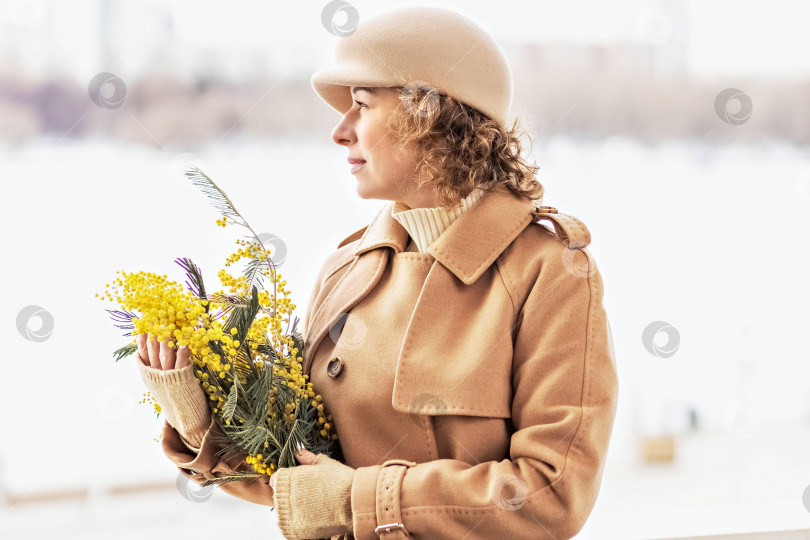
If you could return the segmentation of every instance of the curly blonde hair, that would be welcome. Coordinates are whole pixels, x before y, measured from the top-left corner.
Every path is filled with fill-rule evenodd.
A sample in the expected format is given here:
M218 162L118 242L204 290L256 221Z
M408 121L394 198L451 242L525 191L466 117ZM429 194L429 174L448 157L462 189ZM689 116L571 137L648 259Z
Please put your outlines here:
M544 188L535 176L539 168L523 157L522 137L526 137L531 144L531 136L522 128L520 119L516 118L510 127L504 128L479 110L430 87L409 85L388 87L399 92L400 106L396 107L388 120L387 127L394 138L396 150L401 151L408 146L414 149L417 161L416 180L418 188L434 182L441 206L456 205L477 187L489 192L502 184L515 193L530 199L537 199L543 196Z

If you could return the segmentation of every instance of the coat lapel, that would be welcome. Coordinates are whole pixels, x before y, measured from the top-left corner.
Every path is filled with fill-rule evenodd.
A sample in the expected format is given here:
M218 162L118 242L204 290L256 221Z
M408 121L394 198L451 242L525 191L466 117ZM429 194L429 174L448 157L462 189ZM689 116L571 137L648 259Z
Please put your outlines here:
M304 375L310 372L312 358L320 343L342 316L358 303L376 286L384 272L389 259L389 250L384 248L389 247L398 252L404 250L409 234L391 215L393 201L383 206L372 222L366 229L354 252L355 256L349 267L316 309L310 327L309 343L305 349L302 368Z
M448 228L427 250L446 268L466 285L470 285L478 279L482 274L520 233L532 219L531 209L534 201L516 195L500 184L497 189L484 195L470 208L451 224Z
M415 414L455 414L507 418L511 416L511 379L513 306L508 296L489 294L496 276L478 280L532 220L532 201L501 188L486 194L456 220L427 250L437 261L428 274L410 320L397 360L392 405L395 410Z
M512 306L486 293L491 283L477 281L529 223L543 217L552 219L556 230L563 215L533 212L537 202L515 194L502 185L481 197L476 203L454 221L427 250L436 260L425 281L407 328L397 362L392 405L396 411L424 414L423 406L432 406L435 414L461 414L502 417L510 417L511 387L510 383ZM364 232L353 252L354 259L314 312L310 340L305 353L303 372L308 375L315 351L330 329L377 285L389 261L390 248L399 253L406 247L408 232L391 214L394 201L385 204ZM577 237L577 231L565 224L572 237ZM481 392L481 381L486 381L486 392ZM476 335L474 343L464 337ZM487 316L481 317L481 310L486 310Z

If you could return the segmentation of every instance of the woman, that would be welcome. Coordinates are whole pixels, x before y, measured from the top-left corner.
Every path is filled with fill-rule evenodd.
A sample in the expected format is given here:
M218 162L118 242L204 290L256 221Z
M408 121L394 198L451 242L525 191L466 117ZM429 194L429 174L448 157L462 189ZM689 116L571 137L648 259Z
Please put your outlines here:
M581 530L598 495L617 403L617 375L599 271L585 248L591 237L581 221L533 202L543 194L532 167L521 158L517 127L505 128L513 88L508 62L490 36L468 18L444 8L412 7L390 11L364 21L336 46L338 66L314 73L311 84L321 98L344 116L332 132L333 141L346 148L360 197L389 200L370 224L346 237L322 265L306 311L304 371L330 408L341 442L342 460L302 450L297 457L303 466L279 469L267 482L229 482L220 488L244 500L277 508L280 528L287 538L496 538L571 538ZM168 412L163 437L164 451L188 478L213 477L248 468L237 458L221 462L206 434L216 429L188 363L188 354L140 337L141 376ZM554 230L534 222L547 218Z

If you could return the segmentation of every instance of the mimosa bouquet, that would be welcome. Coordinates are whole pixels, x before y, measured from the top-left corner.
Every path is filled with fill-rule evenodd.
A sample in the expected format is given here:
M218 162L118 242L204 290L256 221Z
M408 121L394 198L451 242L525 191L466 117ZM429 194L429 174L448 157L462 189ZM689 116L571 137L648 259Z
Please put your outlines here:
M247 454L246 460L256 472L243 472L204 481L202 486L273 474L278 468L298 465L294 453L299 442L312 452L334 456L339 450L331 415L327 413L322 397L314 392L307 376L302 374L303 338L296 328L299 320L296 316L290 330L290 317L296 306L292 304L268 249L221 189L196 166L184 172L209 198L223 216L216 223L224 228L228 223L243 226L249 231L248 240L236 240L240 248L225 261L226 267L246 258L243 275L234 278L223 269L218 272L221 283L228 291L207 292L200 269L188 258L174 260L185 271L188 289L162 275L149 272L123 273L101 297L119 302L122 310L107 310L118 327L128 331L125 335L151 334L158 341L168 341L169 347L188 346L196 378L210 399L209 404L213 418L228 439L219 441L224 455ZM134 340L114 352L116 362L136 352L137 348ZM263 286L268 277L273 287Z

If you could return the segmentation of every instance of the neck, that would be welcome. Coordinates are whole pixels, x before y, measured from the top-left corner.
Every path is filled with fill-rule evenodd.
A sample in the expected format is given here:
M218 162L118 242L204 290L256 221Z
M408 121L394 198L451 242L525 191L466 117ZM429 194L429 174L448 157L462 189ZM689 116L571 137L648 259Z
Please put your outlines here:
M418 192L410 192L402 195L397 200L397 202L405 205L410 209L425 208L433 208L438 207L438 195L435 188L431 187L430 189L424 189Z

